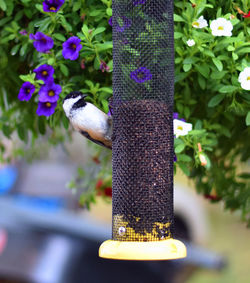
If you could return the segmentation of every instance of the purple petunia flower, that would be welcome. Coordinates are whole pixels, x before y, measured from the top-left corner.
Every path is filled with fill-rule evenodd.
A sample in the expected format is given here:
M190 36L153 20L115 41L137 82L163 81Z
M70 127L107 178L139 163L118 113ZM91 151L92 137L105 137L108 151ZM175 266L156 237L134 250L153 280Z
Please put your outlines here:
M52 103L57 101L59 98L59 94L61 93L62 89L60 85L56 84L52 81L49 81L48 83L42 86L41 87L38 93L39 97L39 101L42 102L48 102Z
M64 4L65 0L44 0L43 4L43 8L44 12L57 12L63 4Z
M173 115L173 119L178 119L179 115L178 112L174 112Z
M177 157L175 153L174 156L173 161L176 162L177 162Z
M46 35L41 32L36 32L36 34L30 34L30 39L35 41L33 43L33 44L37 51L40 52L45 53L51 49L52 47L53 49L54 42L52 38Z
M20 33L19 34L23 35L27 35L28 34L26 30L22 30L18 32Z
M136 6L140 5L141 4L145 4L146 0L135 0L134 2L133 0L133 5Z
M135 82L139 83L143 83L144 82L152 79L152 75L149 69L148 69L144 67L141 67L132 72L130 74L131 80L132 78Z
M32 95L33 94L35 90L35 86L29 82L24 82L22 85L18 95L18 99L22 101L29 101L31 99Z
M173 119L181 120L181 121L185 122L187 121L183 118L179 118L179 114L176 112L174 112L173 115Z
M109 105L108 103L109 110L107 114L109 116L113 116L113 97L112 97L110 98L109 99Z
M36 79L39 80L43 80L45 83L49 81L53 80L54 68L50 65L44 64L42 65L37 68L33 70L36 74Z
M112 26L112 15L108 21L108 23L111 27Z
M63 43L63 47L62 54L65 59L76 60L79 56L79 52L82 48L82 45L80 44L81 40L78 37L74 36L72 37L71 37L66 41Z
M132 23L132 20L127 18L123 16L119 17L119 18L115 27L116 29L116 31L121 32L122 32L126 29L130 27Z
M36 112L38 116L48 116L52 115L55 111L56 105L57 107L57 102L52 103L50 102L40 102L39 101L37 110Z

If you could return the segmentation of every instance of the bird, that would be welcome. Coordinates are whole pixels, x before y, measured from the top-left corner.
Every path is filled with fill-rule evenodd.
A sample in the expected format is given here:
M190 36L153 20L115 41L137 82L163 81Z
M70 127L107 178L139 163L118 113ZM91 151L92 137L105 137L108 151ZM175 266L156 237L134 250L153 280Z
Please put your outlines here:
M105 147L112 150L112 118L103 112L90 102L85 102L86 95L79 91L72 91L64 98L63 103L63 109L67 117L72 125L74 129L93 142L97 144Z

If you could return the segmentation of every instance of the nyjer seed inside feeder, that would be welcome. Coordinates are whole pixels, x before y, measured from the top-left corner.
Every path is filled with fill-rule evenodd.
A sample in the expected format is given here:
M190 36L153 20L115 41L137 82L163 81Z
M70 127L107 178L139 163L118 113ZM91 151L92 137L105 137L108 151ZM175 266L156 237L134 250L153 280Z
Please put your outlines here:
M173 142L173 109L174 75L173 17L173 2L169 0L146 1L142 0L114 0L113 7L112 27L113 31L113 62L114 66L113 77L113 128L112 147L113 181L112 188L113 192L112 199L112 239L103 243L99 250L100 257L113 259L136 260L158 260L182 258L186 256L186 249L183 243L173 238L173 161L174 157ZM122 18L123 26L119 25Z

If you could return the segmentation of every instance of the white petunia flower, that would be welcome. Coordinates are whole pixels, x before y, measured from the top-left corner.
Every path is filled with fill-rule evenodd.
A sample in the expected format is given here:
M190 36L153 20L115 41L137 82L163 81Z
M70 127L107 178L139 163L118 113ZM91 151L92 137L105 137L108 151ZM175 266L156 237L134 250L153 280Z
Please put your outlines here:
M190 47L195 45L195 41L192 39L188 39L190 40L186 41L187 45Z
M173 120L174 130L174 135L178 138L179 136L183 136L188 134L188 132L192 130L192 124L188 123L185 122L177 119L175 119Z
M241 83L241 87L246 90L250 90L250 67L246 67L239 75L238 81Z
M212 21L210 25L211 31L212 29L212 34L215 36L232 36L233 25L232 24L229 20L227 20L224 18L219 18L217 19Z
M200 29L208 26L207 20L203 18L205 17L201 16L200 15L199 19L193 22L192 25L194 28L198 28Z

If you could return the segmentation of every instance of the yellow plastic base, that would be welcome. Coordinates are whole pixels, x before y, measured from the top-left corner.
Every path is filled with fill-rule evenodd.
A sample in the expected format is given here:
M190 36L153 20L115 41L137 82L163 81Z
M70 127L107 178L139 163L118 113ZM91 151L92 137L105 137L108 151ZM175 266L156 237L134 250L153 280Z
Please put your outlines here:
M99 256L103 258L125 260L165 260L178 259L186 257L186 247L181 241L173 239L167 239L167 240L151 242L132 242L118 241L108 240L103 243L102 244L99 249Z

